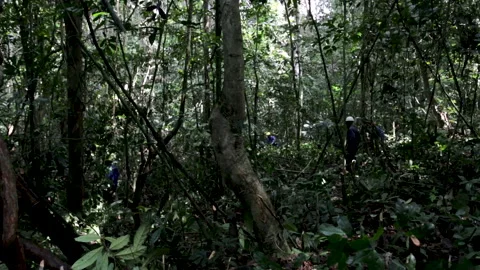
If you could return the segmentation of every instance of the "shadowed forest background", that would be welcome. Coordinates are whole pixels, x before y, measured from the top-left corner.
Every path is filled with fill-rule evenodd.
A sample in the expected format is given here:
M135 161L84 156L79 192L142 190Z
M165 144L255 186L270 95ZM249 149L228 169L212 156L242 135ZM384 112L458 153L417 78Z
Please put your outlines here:
M341 269L480 269L480 180L479 99L480 1L471 0L157 0L2 0L0 8L0 269ZM361 137L354 171L345 171L346 116L353 116ZM267 135L276 136L274 145Z

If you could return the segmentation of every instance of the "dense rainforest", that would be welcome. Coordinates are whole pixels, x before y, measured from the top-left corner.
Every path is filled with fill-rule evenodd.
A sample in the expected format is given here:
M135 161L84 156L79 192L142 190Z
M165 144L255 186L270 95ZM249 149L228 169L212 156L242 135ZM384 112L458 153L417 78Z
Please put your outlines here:
M480 2L475 0L229 0L1 0L0 11L0 269L139 269L480 269L480 123L480 54Z

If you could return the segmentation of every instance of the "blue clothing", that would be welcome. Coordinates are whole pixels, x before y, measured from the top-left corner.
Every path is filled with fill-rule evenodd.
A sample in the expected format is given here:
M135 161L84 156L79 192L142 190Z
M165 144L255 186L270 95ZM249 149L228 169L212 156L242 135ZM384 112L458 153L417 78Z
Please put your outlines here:
M376 131L378 136L380 137L381 141L384 141L386 137L385 138L385 133L383 129L379 126L376 126Z
M120 175L119 170L117 166L112 164L109 168L108 178L113 182L114 188L117 188L118 184L118 180Z
M276 137L272 135L268 135L267 138L267 143L272 145L276 145Z

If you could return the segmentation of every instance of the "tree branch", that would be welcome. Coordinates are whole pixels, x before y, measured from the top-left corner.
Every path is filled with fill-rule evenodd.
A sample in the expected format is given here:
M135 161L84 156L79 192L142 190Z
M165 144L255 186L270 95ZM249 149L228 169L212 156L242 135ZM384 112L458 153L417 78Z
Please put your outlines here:
M139 107L125 89L122 84L111 65L109 63L104 53L101 49L96 38L90 18L87 4L84 0L80 0L83 6L84 12L91 35L93 43L102 60L105 65L108 72L114 78L115 84L110 80L102 67L96 62L83 44L82 45L83 50L90 58L100 71L106 81L112 88L115 92L117 96L132 116L132 117L146 137L149 137L147 130L143 128L140 120L141 119L145 124L157 143L154 147L156 151L162 152L167 160L186 177L189 181L207 200L211 201L204 191L171 152L167 148L165 142L149 120L146 114L142 113ZM178 179L179 184L194 205L196 204L186 189L182 181ZM204 217L206 222L210 224L198 207L199 214ZM139 119L135 116L134 110L141 117ZM214 202L212 202L217 208L219 211L218 205ZM124 95L129 102L127 102L123 97ZM118 92L117 86L121 90ZM133 106L133 109L129 106Z
M58 256L54 254L50 251L37 245L29 240L21 238L19 242L23 245L26 257L34 261L44 261L45 265L46 266L52 269L58 269L58 270L62 269L67 270L71 269L70 265L69 265L58 258Z
M123 24L121 20L116 13L113 8L110 4L108 0L102 0L102 2L105 7L110 15L111 15L112 19L118 28L119 31L122 32L126 31Z

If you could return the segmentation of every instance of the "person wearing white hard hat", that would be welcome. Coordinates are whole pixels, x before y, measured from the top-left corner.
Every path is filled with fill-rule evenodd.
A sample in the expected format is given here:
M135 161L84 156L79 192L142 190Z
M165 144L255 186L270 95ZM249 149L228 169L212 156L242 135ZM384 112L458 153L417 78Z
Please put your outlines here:
M351 172L353 168L352 163L355 164L356 162L355 157L356 159L356 154L358 150L358 145L359 147L361 136L360 138L360 133L358 130L353 124L355 120L352 116L348 116L345 121L346 123L347 128L346 153L346 168L348 172Z

